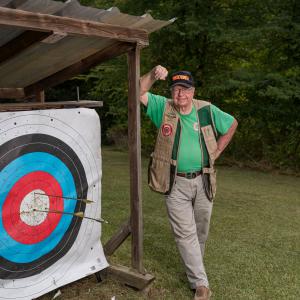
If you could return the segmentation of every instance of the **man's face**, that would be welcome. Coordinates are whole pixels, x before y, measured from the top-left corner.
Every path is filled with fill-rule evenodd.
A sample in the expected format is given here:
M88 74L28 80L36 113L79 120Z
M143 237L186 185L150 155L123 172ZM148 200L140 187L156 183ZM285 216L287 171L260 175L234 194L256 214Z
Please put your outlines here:
M192 103L192 101L194 96L195 88L193 87L186 88L185 86L177 85L172 88L172 97L174 101L174 104L180 108L181 107L189 107Z

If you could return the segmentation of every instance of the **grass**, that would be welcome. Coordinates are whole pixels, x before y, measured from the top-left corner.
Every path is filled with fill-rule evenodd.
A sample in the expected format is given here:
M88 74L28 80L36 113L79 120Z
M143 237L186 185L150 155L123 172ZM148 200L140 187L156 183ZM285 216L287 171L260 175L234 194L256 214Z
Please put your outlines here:
M213 299L241 299L245 300L262 299L300 299L300 178L236 168L218 167L218 192L214 204L209 240L206 247L205 264L213 294ZM98 284L93 276L84 279L61 288L62 299L111 299L114 295L117 299L192 299L193 293L189 288L179 256L170 229L162 196L152 192L148 189L146 181L147 159L143 161L143 202L144 224L144 264L148 272L157 278L145 291L139 292L111 280ZM111 223L103 226L103 243L108 240L119 227L129 217L129 170L127 153L105 148L101 151L103 156L102 203L102 216ZM130 266L130 238L111 256L111 262ZM53 292L41 299L51 299Z

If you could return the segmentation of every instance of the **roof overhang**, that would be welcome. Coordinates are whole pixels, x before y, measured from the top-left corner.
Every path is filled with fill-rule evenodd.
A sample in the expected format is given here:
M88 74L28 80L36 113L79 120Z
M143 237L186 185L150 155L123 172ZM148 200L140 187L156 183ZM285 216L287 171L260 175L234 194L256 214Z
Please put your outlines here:
M15 9L0 7L0 25L4 25L18 27L25 30L41 31L48 32L49 34L57 33L63 35L75 35L114 39L120 41L131 42L138 43L142 45L148 45L148 35L147 30L131 28L91 21L87 21L65 17L51 15L31 12Z
M9 0L0 0L0 98L20 99L35 95L44 90L61 83L105 61L125 53L136 47L146 47L149 42L149 34L173 22L175 20L165 21L153 19L151 15L133 16L121 13L117 8L106 10L82 6L75 0L64 2L48 0L25 0L21 1Z

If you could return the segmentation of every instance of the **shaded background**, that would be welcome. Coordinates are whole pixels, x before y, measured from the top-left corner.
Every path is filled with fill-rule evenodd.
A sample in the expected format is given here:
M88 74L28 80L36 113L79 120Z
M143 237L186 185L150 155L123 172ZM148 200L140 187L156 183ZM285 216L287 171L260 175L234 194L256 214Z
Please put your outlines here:
M278 168L283 172L300 172L300 46L300 2L296 0L217 0L195 0L185 1L157 0L147 1L119 0L113 1L81 0L80 4L101 8L118 7L122 12L135 15L150 13L153 17L166 20L176 17L176 22L157 32L150 35L150 46L142 50L141 65L141 74L145 73L158 64L165 66L171 73L181 68L193 72L197 88L196 98L210 101L225 111L234 115L239 122L239 127L231 146L226 150L223 161L264 169ZM127 69L126 56L122 56L117 59L110 61L55 88L48 90L46 95L48 100L58 99L63 100L77 98L75 86L80 86L80 99L103 100L105 105L99 112L102 122L102 140L104 144L112 144L126 148L127 138ZM142 112L142 145L144 153L149 153L152 149L157 131ZM168 96L169 92L168 82L157 82L152 92Z

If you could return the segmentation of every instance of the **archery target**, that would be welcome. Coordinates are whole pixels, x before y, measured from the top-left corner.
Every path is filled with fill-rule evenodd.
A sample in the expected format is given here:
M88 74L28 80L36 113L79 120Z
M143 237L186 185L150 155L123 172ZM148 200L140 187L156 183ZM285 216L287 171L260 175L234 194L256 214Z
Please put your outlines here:
M0 267L0 299L32 299L60 286L105 268L107 265L100 242L101 230L101 224L93 221L76 217L74 213L82 212L86 217L99 218L101 213L101 184L100 123L96 111L88 109L61 109L29 112L7 113L0 114ZM95 201L91 204L86 204L78 199L89 199Z

